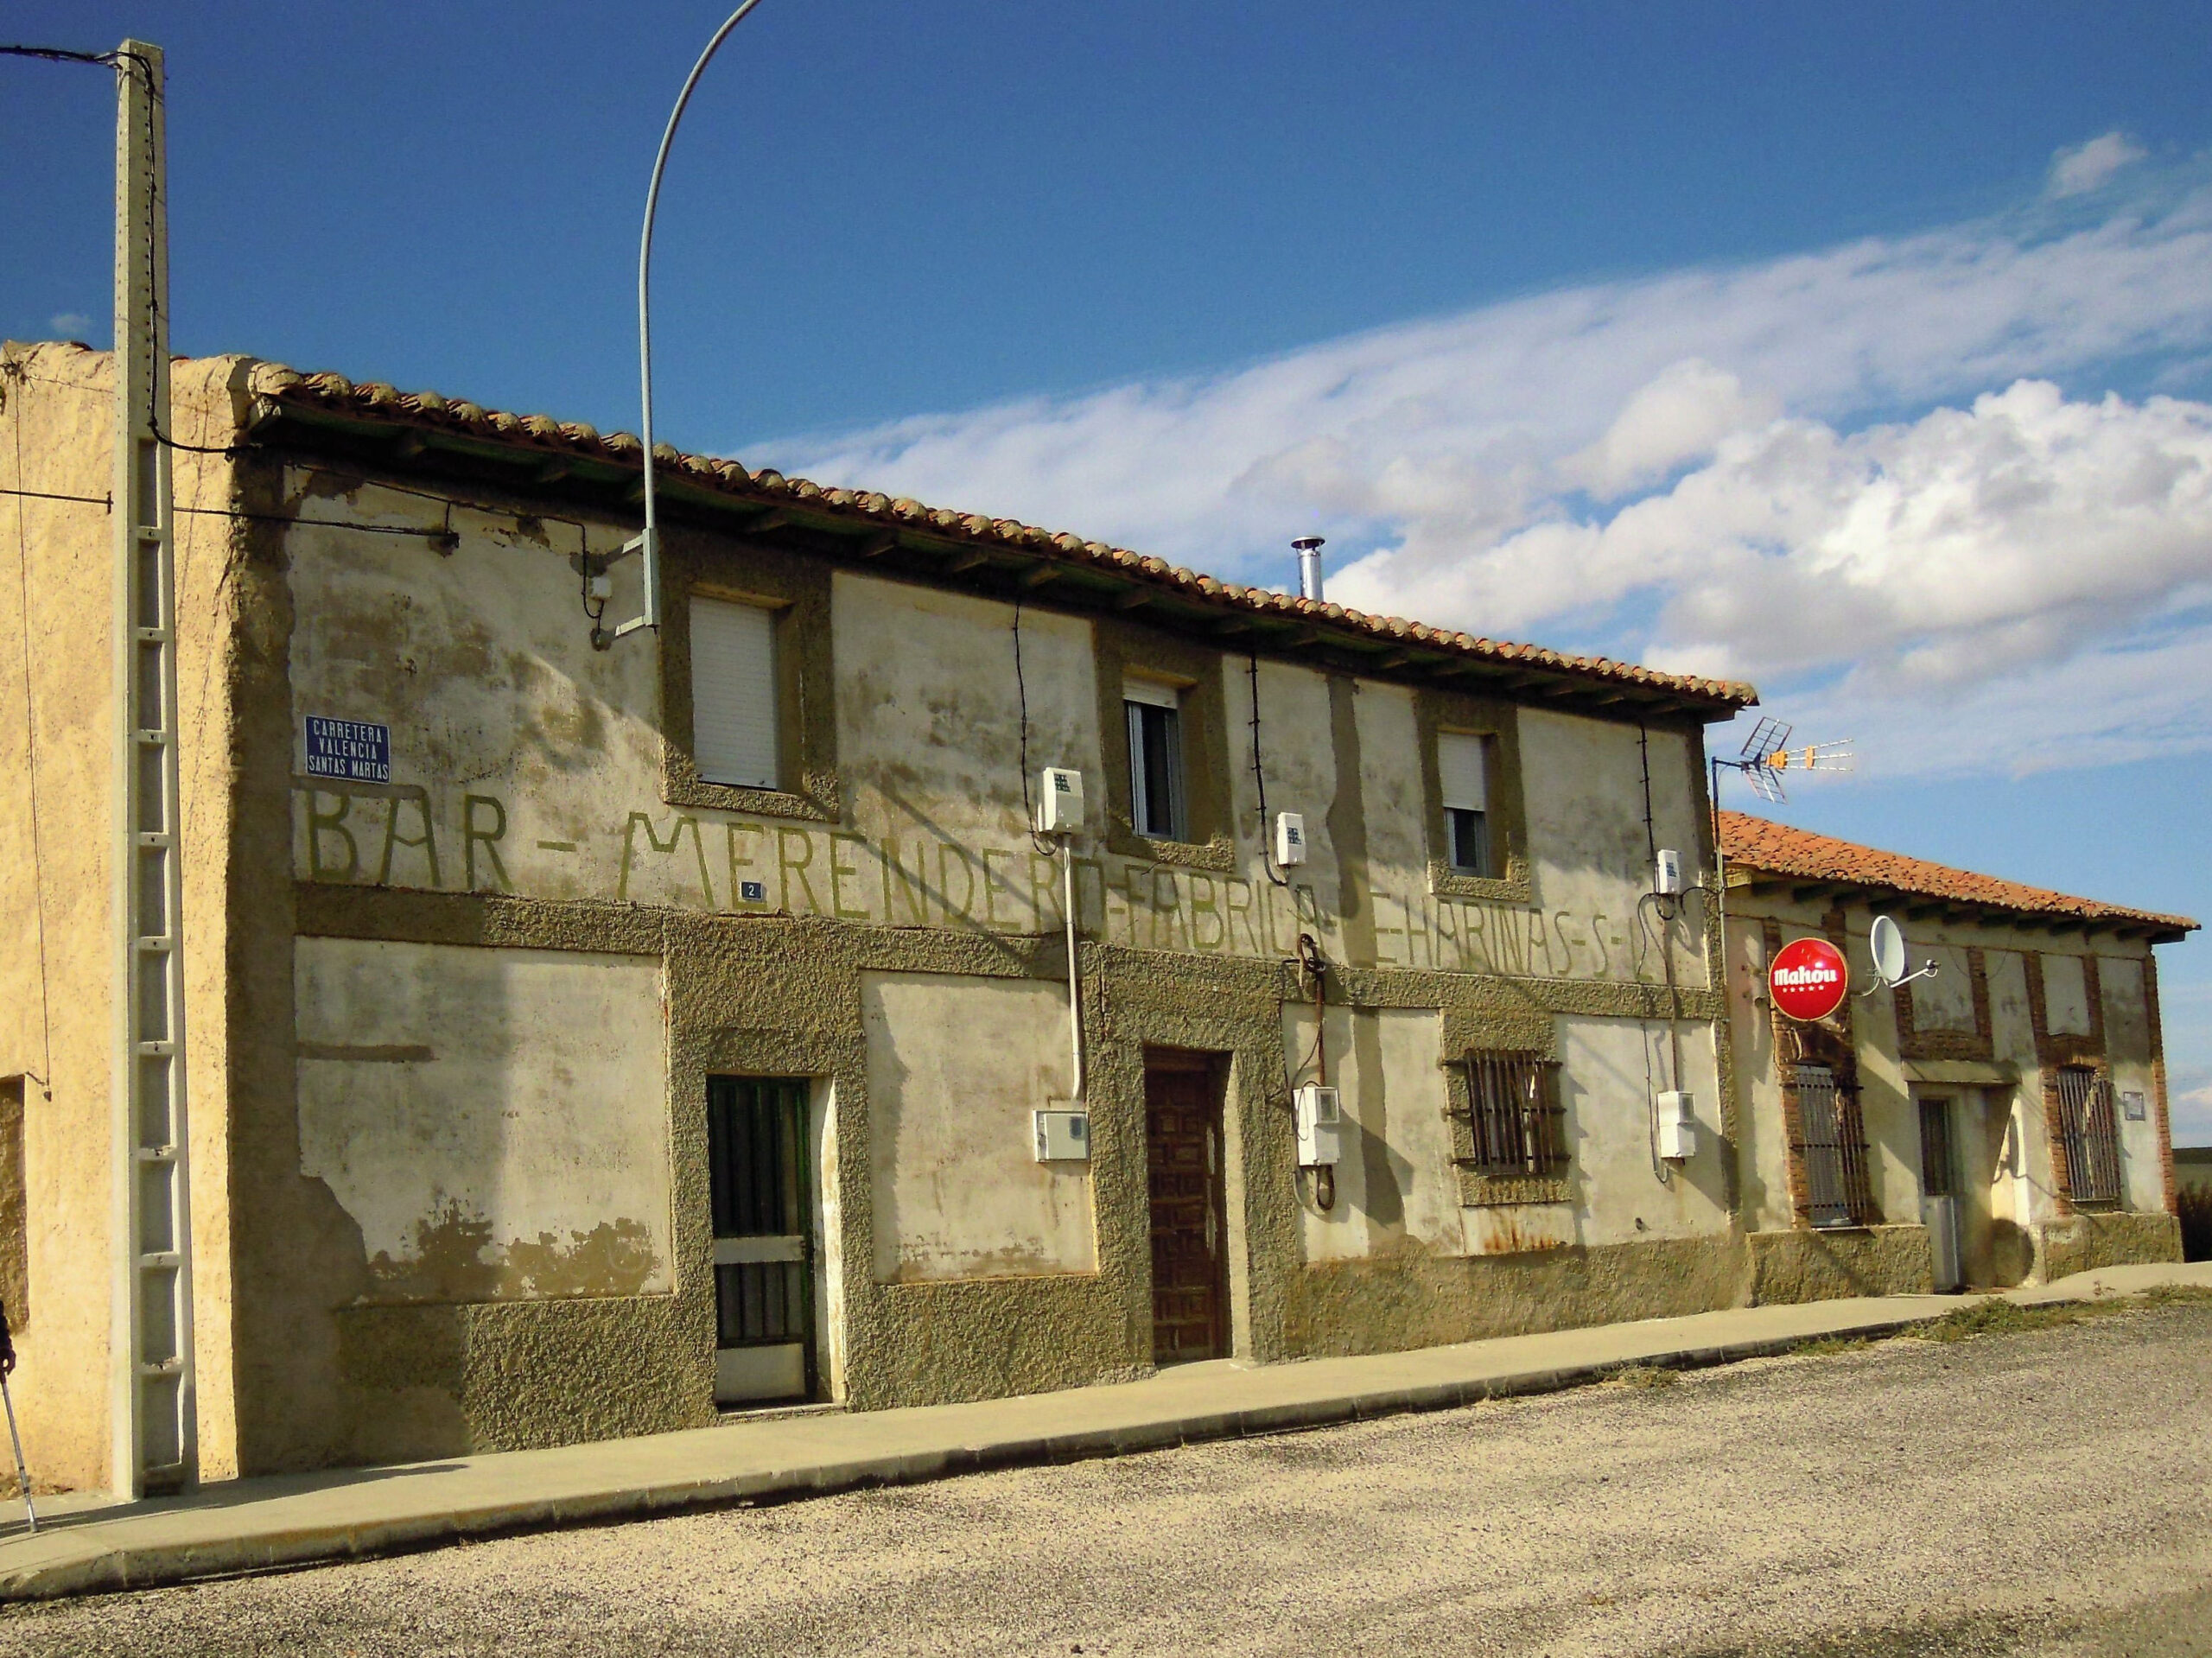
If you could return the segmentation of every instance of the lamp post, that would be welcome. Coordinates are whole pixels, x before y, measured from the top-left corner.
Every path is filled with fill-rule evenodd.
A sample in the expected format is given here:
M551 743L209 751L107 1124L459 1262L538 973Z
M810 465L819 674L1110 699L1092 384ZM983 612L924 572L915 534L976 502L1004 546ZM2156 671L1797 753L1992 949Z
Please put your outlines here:
M639 552L642 560L642 613L608 629L594 624L592 642L601 650L639 629L658 630L661 618L661 588L654 465L653 413L649 303L650 259L658 200L666 161L678 125L703 71L731 32L757 5L760 0L744 0L715 32L691 69L671 111L653 166L646 202L639 255L638 297L643 456L643 531L623 546L617 559Z

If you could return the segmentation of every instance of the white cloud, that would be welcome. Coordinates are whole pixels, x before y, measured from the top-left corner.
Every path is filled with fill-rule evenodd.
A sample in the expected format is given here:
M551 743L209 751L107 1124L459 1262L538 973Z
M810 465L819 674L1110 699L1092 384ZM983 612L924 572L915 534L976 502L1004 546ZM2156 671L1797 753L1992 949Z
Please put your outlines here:
M1343 571L1337 588L1347 602L1395 613L1410 610L1460 626L1527 628L1575 608L1652 595L1644 659L1733 677L1849 666L1857 690L1934 697L2069 657L2086 645L2131 628L2198 585L2212 592L2212 407L2176 400L2068 402L2050 382L2023 380L1965 409L1940 408L1916 422L1844 435L1819 421L1778 420L1720 438L1713 461L1600 523L1564 518L1535 524L1483 549L1411 537Z
M1985 222L1734 268L1576 288L1314 346L1230 372L910 420L863 433L778 446L785 469L1110 539L1219 573L1279 584L1290 580L1289 537L1319 529L1344 556L1331 596L1475 632L1758 678L1771 702L1834 714L1891 772L2028 766L2212 744L2212 409L2178 398L2067 398L2052 381L2123 358L2157 366L2203 359L2212 347L2212 190L2058 232Z
M2145 157L2147 152L2116 130L2075 146L2060 149L2054 153L2045 191L2047 197L2056 200L2092 192L2103 187L2118 171Z
M2179 1078L2169 1096L2173 1140L2179 1146L2212 1146L2212 1074L2201 1073Z
M80 336L92 327L92 319L88 314L73 312L64 312L48 318L48 328L55 338L73 338Z
M1723 436L1777 415L1780 407L1772 397L1748 395L1737 376L1694 357L1669 366L1633 395L1600 441L1561 463L1561 476L1583 482L1599 499L1611 499L1634 487L1653 484L1681 462L1709 454Z

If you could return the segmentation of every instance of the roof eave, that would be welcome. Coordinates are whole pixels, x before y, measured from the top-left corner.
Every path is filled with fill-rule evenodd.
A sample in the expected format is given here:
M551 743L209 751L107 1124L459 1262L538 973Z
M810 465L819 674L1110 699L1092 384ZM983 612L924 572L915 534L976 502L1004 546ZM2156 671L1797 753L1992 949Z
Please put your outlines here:
M1438 629L1355 621L1276 594L1274 603L1254 602L1247 590L1068 536L898 502L867 511L851 502L883 499L861 492L789 492L722 473L702 479L699 464L662 448L655 492L671 521L689 520L943 586L1034 594L1040 604L1141 614L1146 620L1279 657L1617 718L1680 717L1707 724L1727 720L1757 700L1752 688L1715 682L1697 690L1625 664L1596 672L1531 646L1471 648ZM504 493L627 515L642 498L642 467L565 439L547 422L513 422L518 430L487 435L382 407L335 408L321 398L264 392L253 397L243 434L255 449L337 451L371 470L466 477Z

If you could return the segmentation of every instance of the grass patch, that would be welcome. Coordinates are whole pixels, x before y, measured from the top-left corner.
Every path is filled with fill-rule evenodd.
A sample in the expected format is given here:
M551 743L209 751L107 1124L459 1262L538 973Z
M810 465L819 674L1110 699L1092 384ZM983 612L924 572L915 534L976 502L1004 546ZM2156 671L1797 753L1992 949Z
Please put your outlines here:
M1630 1388L1640 1390L1661 1389L1675 1386L1680 1379L1679 1373L1672 1369L1646 1364L1625 1366L1613 1373L1612 1379Z
M2088 1301L2051 1303L2024 1306L1999 1299L1958 1309L1936 1320L1916 1326L1903 1333L1921 1340L1954 1342L1982 1336L2018 1333L2074 1324L2088 1318L2177 1305L2201 1305L2212 1301L2212 1288L2195 1286L2159 1286L2137 1295L2115 1295Z
M1872 1344L1871 1339L1863 1336L1830 1336L1818 1338L1801 1344L1790 1350L1793 1354L1815 1356L1828 1356L1866 1350Z

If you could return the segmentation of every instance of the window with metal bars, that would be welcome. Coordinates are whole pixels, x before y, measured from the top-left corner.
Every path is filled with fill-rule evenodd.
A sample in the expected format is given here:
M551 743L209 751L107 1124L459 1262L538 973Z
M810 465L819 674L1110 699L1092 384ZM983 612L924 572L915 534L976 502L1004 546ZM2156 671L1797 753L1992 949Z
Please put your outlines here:
M1488 1174L1550 1176L1563 1172L1569 1160L1556 1062L1531 1052L1469 1051L1463 1062L1468 1085L1471 1147L1469 1155L1454 1159L1460 1165Z
M1795 1066L1792 1083L1796 1097L1799 1137L1796 1146L1806 1175L1808 1217L1815 1228L1871 1225L1873 1211L1868 1171L1868 1156L1856 1088L1841 1084L1831 1066L1806 1063Z
M2113 1092L2109 1078L2090 1066L2061 1066L2057 1079L2060 1129L2064 1157L2064 1182L2068 1197L2076 1203L2120 1203L2124 1194Z

